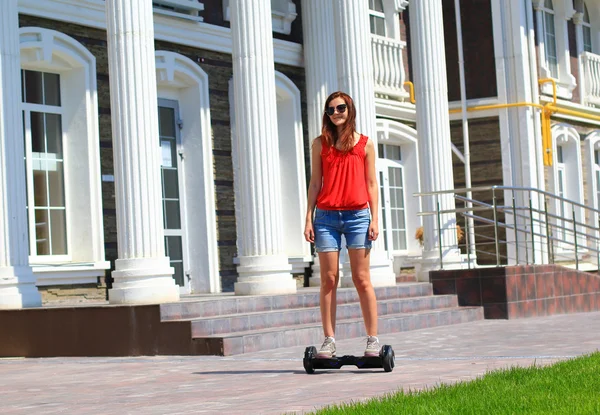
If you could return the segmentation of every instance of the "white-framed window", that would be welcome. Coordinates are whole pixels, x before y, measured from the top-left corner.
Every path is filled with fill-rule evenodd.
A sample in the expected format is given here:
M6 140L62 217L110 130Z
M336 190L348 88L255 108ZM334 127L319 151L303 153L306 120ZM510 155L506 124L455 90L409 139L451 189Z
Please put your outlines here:
M407 249L407 223L405 203L406 196L405 191L405 181L404 168L402 162L402 149L400 145L386 144L378 144L380 162L383 168L380 172L380 188L382 195L382 200L390 202L382 204L382 214L384 219L382 222L382 228L386 249L393 251L402 251Z
M155 13L175 17L187 19L200 22L203 21L203 17L199 15L204 9L204 3L198 0L153 0L152 2Z
M180 295L192 292L213 293L221 292L216 223L217 223L215 197L213 143L211 137L211 120L208 76L198 64L187 57L173 52L156 50L155 55L159 119L161 146L163 152L161 175L163 186L164 227L166 251L176 272L174 276L180 287Z
M272 28L273 32L285 34L291 34L291 25L297 16L296 7L293 1L289 0L271 0L272 20ZM231 21L230 0L223 0L223 15L225 21Z
M595 148L594 153L594 163L593 168L595 180L596 189L595 194L596 192L596 206L595 204L596 209L600 209L600 150Z
M577 84L576 80L571 71L571 59L569 45L568 22L576 13L572 0L532 0L536 19L536 37L538 44L538 52L540 72L540 78L552 78L556 80L557 92L558 97L571 100L573 91ZM541 86L542 93L546 95L553 95L553 89L551 84L547 83Z
M584 145L586 157L585 163L586 171L586 189L587 205L599 211L600 207L600 130L596 130L589 134L584 141ZM593 212L587 215L587 225L594 230L593 234L597 239L591 239L593 248L600 249L600 214ZM590 228L585 230L588 233L592 232Z
M60 82L60 74L29 70L22 70L22 98L25 150L25 165L27 189L27 200L26 204L29 226L29 251L31 257L52 256L56 259L68 260L67 213L65 198L63 136L62 122L63 114L61 105Z
M566 167L564 161L564 150L562 145L558 145L556 148L556 165L557 181L555 190L555 194L559 197L564 198L568 195L565 194L566 182ZM567 208L566 203L562 201L558 201L558 207L557 211L559 216L562 218L567 218ZM564 239L566 235L562 230L565 226L565 220L558 220L557 225L558 225L557 232L559 239Z
M27 205L29 222L30 260L38 286L51 285L97 283L98 277L103 277L110 264L105 260L101 178L96 75L96 61L91 52L74 39L60 32L36 27L21 27L19 31L22 91L21 109L23 114L25 149L25 168L27 180Z
M380 36L385 37L387 36L386 23L386 18L384 10L383 1L381 0L369 0L369 10L370 26L370 30L372 34Z
M582 26L583 36L583 50L586 52L592 52L592 28L588 11L587 7L584 3L584 9Z
M558 244L558 249L569 250L574 250L574 244L573 213L578 222L583 223L585 215L581 207L571 203L584 204L582 159L581 154L581 145L579 135L573 127L565 124L557 124L552 127L553 153L553 166L550 177L550 191L568 201L562 201L556 200L554 204L550 206L551 213L559 217L555 222L556 227L552 233L557 239L567 242ZM578 241L581 247L584 242Z
M542 31L544 42L545 60L546 66L550 73L551 77L558 79L559 75L557 47L556 37L555 16L553 4L553 0L545 0L543 5L540 10L542 14Z

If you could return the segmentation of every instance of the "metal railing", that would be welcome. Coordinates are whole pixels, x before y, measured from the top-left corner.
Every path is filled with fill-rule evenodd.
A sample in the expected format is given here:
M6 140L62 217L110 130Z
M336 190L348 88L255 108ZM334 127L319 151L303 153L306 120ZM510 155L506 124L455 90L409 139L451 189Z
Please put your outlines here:
M431 206L430 210L418 214L423 217L435 217L428 222L435 225L435 236L430 242L439 252L440 268L444 268L444 252L458 248L468 267L477 266L495 266L525 264L559 264L584 270L598 270L600 262L600 211L574 201L538 189L500 186L492 186L414 194L421 198L422 206ZM443 238L443 232L457 232L457 245L444 244L444 239L454 243L454 238ZM455 209L444 209L442 201L450 196L454 198Z

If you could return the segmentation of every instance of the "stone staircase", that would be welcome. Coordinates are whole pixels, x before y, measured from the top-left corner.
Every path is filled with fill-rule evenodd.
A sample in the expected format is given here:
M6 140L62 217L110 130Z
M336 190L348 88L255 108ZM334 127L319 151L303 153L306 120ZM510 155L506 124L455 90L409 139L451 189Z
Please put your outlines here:
M164 304L160 306L161 324L189 324L193 341L204 354L221 355L226 356L263 350L320 343L323 336L320 320L319 297L318 288L301 288L297 293L288 295L240 297L231 296L215 298L190 296L177 303ZM390 287L375 288L378 301L379 333L385 340L385 334L452 324L463 323L483 319L483 309L479 307L458 307L457 297L453 295L433 295L431 283L406 282ZM336 338L342 339L365 336L363 321L357 294L354 288L339 288L338 293L338 302Z

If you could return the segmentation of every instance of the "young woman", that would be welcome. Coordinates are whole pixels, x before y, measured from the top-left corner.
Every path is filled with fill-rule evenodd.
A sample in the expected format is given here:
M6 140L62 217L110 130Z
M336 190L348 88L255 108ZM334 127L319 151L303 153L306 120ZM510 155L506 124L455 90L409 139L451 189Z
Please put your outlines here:
M336 290L339 279L339 253L341 249L341 235L345 237L352 273L352 279L357 291L368 337L365 356L378 356L380 347L377 335L377 307L375 294L370 279L370 255L371 243L378 238L378 189L375 166L375 151L373 141L356 131L356 111L352 98L343 92L336 92L327 97L322 125L322 134L312 143L312 173L308 191L308 204L304 234L307 241L315 244L319 257L321 271L320 306L325 340L316 357L327 358L335 356Z

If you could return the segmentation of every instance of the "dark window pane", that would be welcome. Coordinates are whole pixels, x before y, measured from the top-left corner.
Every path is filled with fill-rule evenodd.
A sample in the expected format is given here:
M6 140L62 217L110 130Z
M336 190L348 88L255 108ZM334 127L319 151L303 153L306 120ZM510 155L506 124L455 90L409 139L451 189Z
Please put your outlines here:
M44 207L48 205L47 190L46 171L38 169L34 169L33 172L34 199L34 205L37 207ZM41 161L37 160L33 160L34 165L42 163Z
M50 255L49 234L48 212L45 210L35 210L35 223L36 245L36 251L37 255Z
M61 106L60 91L60 77L58 74L50 73L44 73L44 96L46 105Z
M46 113L46 132L47 148L47 152L56 154L56 158L62 159L62 137L61 116L57 114L52 114Z
M179 201L165 201L164 203L165 209L164 213L166 217L166 229L181 229L180 216Z
M32 152L37 153L42 153L46 151L45 149L44 118L44 114L37 112L31 112L31 134Z
M179 199L178 187L178 183L177 170L173 169L163 168L163 190L164 198L169 199Z
M182 236L166 236L167 246L167 254L172 262L173 261L182 260Z
M67 254L67 244L66 229L65 210L50 210L50 222L52 249L52 255L63 255Z
M25 73L25 99L27 103L43 104L42 83L42 74L41 72L26 70Z
M159 132L161 137L175 137L175 112L173 108L159 107Z
M48 176L50 206L57 207L65 207L64 192L64 185L63 162L58 161L56 162L47 162L47 166L53 168L49 168L47 172Z
M170 266L171 265L174 269L174 272L173 277L177 285L182 286L184 286L184 280L183 263L181 262L171 262Z
M21 98L21 102L25 102L25 71L23 70L21 70L21 94L22 92Z

